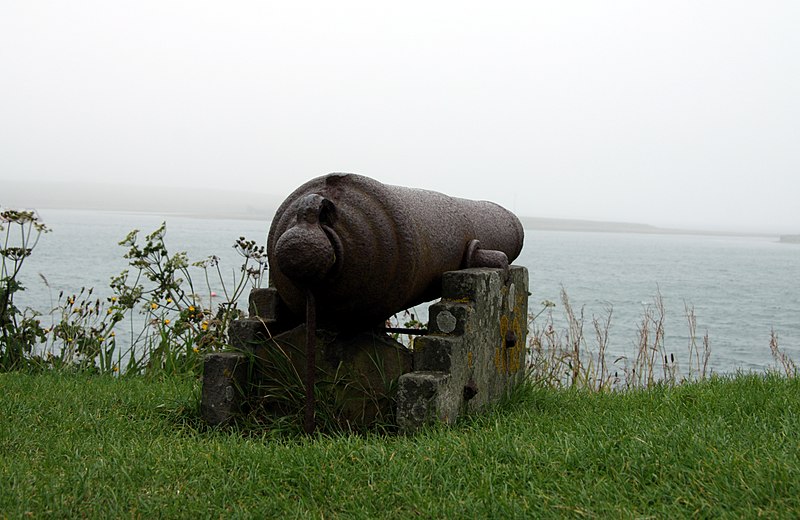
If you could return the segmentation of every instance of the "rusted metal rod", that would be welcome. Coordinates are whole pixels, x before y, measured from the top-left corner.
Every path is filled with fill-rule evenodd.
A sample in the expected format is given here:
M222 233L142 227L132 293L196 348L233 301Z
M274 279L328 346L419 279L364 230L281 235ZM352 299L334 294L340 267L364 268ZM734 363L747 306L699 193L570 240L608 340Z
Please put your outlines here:
M418 335L424 335L428 334L428 330L426 329L404 328L385 327L377 329L382 332L393 334Z
M314 394L316 375L316 305L314 295L312 289L307 289L306 294L306 366L305 391L304 430L306 434L312 434L315 429L315 392Z

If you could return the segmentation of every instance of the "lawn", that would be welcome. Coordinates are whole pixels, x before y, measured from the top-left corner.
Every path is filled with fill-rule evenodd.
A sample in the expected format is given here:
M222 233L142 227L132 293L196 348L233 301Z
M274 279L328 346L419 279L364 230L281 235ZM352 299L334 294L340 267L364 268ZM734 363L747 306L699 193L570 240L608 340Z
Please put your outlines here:
M0 518L43 517L381 518L680 517L794 517L800 514L800 381L776 376L742 375L677 386L615 393L552 390L529 385L491 413L466 419L452 427L434 427L410 437L382 435L291 436L278 430L204 427L198 418L199 383L193 379L97 376L54 372L33 375L20 373L0 373Z

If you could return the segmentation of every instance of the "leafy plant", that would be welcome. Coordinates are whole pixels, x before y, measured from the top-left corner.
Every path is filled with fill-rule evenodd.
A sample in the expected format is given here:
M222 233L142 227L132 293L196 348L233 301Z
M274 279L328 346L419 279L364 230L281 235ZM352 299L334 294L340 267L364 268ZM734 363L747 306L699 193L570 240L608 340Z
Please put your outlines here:
M170 254L165 244L166 222L139 243L139 230L132 230L119 244L127 248L125 255L130 267L110 280L111 297L96 297L94 288L82 288L75 294L59 294L57 304L49 311L50 327L44 328L41 323L43 315L30 309L21 310L15 305L14 294L25 289L17 280L25 259L31 255L42 233L49 231L34 212L7 210L0 214L0 228L4 237L0 256L2 263L0 282L0 371L26 367L70 367L74 369L103 372L193 374L199 373L204 353L225 348L229 323L244 316L237 303L247 288L260 286L266 272L265 248L241 236L232 246L244 260L240 275L234 274L232 283L226 283L217 256L211 256L200 262L190 263L186 252ZM198 292L191 272L200 269L208 297L207 304ZM221 302L215 306L210 282L214 276L222 289ZM120 341L117 335L121 321L128 319L128 341Z
M241 236L233 246L244 260L240 276L234 276L233 283L227 284L220 268L218 256L211 256L202 261L191 264L185 251L171 255L165 245L166 223L162 223L160 227L146 236L143 245L138 242L138 230L131 231L119 245L129 248L125 255L133 272L126 270L112 280L111 285L121 306L131 311L137 306L145 319L145 326L138 329L131 325L131 351L127 370L163 373L199 373L203 354L227 347L227 328L233 320L240 319L244 315L237 305L247 287L258 287L266 271L266 257L263 247ZM208 298L206 306L192 276L191 269L201 269ZM223 301L213 309L212 272L222 287ZM142 353L136 358L136 348Z
M26 356L30 354L37 342L44 341L45 332L40 323L39 314L28 309L20 310L15 303L15 294L26 289L19 281L19 274L26 259L32 254L42 234L50 231L34 211L20 211L8 209L0 212L0 231L3 237L0 252L0 369L7 370L21 367L26 361Z

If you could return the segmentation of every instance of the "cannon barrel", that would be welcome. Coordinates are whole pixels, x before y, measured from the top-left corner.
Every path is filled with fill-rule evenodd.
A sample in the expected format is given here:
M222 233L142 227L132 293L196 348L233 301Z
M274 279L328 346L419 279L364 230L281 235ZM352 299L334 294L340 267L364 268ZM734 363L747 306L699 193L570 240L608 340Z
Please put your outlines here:
M292 312L300 316L305 312L307 291L312 291L316 300L318 321L325 326L340 330L362 328L381 324L396 312L440 296L442 273L469 267L505 267L518 256L523 246L524 233L519 218L495 203L456 198L432 191L387 185L361 175L335 173L313 179L295 190L280 206L270 227L267 244L271 283Z

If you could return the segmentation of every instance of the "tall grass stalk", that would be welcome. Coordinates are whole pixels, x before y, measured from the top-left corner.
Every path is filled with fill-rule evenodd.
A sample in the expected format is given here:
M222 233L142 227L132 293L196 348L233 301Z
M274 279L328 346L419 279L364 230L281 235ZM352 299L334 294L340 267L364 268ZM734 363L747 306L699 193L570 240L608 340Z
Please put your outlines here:
M547 301L543 302L543 309L529 320L529 374L535 385L558 388L583 388L598 392L626 389L648 388L658 384L673 385L707 378L710 349L708 334L703 337L702 346L698 346L696 336L697 323L693 307L686 305L686 317L689 328L689 358L686 375L682 373L676 355L667 348L665 324L666 313L662 295L658 289L652 302L644 306L637 328L638 334L633 355L609 359L610 332L612 324L613 306L607 304L600 315L592 315L595 343L591 344L584 333L585 311L583 307L576 311L562 286L560 297L565 325L562 330L557 329L553 315L554 303Z
M708 364L711 352L709 336L707 330L704 334L702 340L702 349L697 346L697 321L694 306L684 302L685 314L687 319L689 331L688 356L688 380L700 380L705 379L708 375Z
M798 370L795 361L783 350L779 349L778 337L777 333L773 329L770 334L769 348L774 360L777 364L776 368L782 372L787 377L793 378L797 376Z

